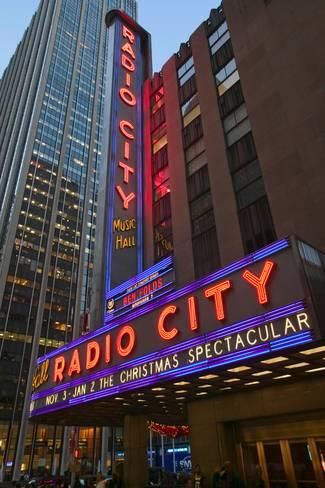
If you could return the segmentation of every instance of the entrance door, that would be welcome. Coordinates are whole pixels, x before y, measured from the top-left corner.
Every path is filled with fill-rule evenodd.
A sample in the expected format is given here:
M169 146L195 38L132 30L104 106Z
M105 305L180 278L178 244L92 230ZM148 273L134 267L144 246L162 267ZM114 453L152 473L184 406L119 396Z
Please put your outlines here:
M304 440L285 440L270 442L259 442L242 445L242 457L246 481L248 486L258 486L258 481L263 479L266 488L325 488L325 440L312 438Z

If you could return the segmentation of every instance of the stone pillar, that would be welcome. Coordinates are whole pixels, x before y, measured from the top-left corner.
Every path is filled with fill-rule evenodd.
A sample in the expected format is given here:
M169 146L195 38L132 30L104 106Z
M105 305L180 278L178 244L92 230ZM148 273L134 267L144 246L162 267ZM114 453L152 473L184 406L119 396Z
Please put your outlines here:
M147 417L143 415L127 415L124 420L124 454L125 458L124 467L124 481L123 486L126 488L144 488L148 482L148 458L147 454L148 444L148 438Z
M221 422L217 422L215 412L214 399L205 401L195 402L188 404L188 416L190 431L190 441L192 457L192 466L194 470L195 464L199 464L202 471L206 478L206 487L212 487L212 477L216 467L220 468L225 461L231 461L234 466L236 462L236 454L233 429L232 424Z

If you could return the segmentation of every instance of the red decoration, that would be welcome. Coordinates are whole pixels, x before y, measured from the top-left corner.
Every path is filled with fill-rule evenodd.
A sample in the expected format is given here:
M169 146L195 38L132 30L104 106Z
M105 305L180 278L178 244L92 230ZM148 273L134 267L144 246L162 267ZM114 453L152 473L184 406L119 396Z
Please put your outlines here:
M187 426L175 426L159 424L154 422L149 422L148 427L151 431L159 434L174 438L184 436L188 436L189 434L189 427Z

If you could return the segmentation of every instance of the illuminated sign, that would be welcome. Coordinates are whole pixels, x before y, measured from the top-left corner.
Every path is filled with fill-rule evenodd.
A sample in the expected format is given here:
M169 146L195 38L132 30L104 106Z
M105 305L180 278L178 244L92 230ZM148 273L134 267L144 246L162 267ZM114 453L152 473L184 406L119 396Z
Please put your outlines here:
M171 291L174 285L175 277L172 261L172 257L168 257L125 283L110 291L106 297L106 306L107 322L124 314L137 307L141 306L158 297Z
M48 371L49 369L49 360L47 360L41 364L37 367L36 371L33 377L32 384L32 389L33 391L40 387L42 384L46 383L49 377Z
M306 284L302 279L296 256L287 240L281 240L181 289L173 291L110 322L105 326L39 359L38 365L49 359L49 378L32 396L31 415L43 414L47 409L56 409L154 384L158 382L232 364L310 342L317 336L318 327L311 306Z
M142 219L142 114L142 86L146 72L145 46L148 42L147 35L134 21L125 14L116 10L110 12L107 17L107 21L109 32L109 59L107 75L107 85L111 96L107 97L105 109L109 114L106 128L109 134L105 156L109 165L109 175L107 203L107 267L106 290L110 290L131 277L142 271Z

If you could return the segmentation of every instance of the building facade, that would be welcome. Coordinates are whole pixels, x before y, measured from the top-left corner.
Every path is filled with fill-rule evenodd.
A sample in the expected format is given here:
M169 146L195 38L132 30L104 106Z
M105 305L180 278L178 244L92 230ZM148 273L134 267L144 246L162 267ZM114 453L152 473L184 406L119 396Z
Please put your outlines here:
M188 425L192 464L200 464L208 486L212 486L212 473L228 459L247 484L258 485L263 478L265 487L325 487L325 399L324 395L325 317L325 238L320 219L325 205L323 188L325 143L323 135L324 106L324 67L315 46L324 44L324 2L317 0L307 8L305 2L280 2L275 0L225 0L150 80L143 85L143 192L127 200L143 202L143 268L138 275L103 293L103 280L109 272L102 249L97 264L96 286L97 330L39 358L35 375L36 387L31 400L31 421L47 424L72 425L77 415L80 425L112 425L123 428L124 480L127 488L143 488L148 478L148 421L170 425ZM116 44L129 59L119 65L132 92L132 80L127 76L136 57L133 48L137 32L142 30L125 17L120 18L123 44ZM122 120L118 112L112 112L114 125L106 128L133 140L135 125L126 111ZM95 240L107 246L106 234L112 231L104 217L111 210L105 206ZM117 227L127 242L133 243L131 227ZM119 160L114 152L116 169L130 159L127 150ZM124 89L124 79L119 70L114 79ZM127 170L120 185L128 183L133 171ZM129 95L127 105L134 108L137 102ZM116 90L116 103L124 96ZM302 71L302 58L308 67Z
M102 159L103 106L108 41L104 18L110 8L124 8L130 15L136 17L137 7L135 0L42 0L1 79L0 86L1 101L0 118L0 195L1 200L0 223L1 234L0 269L1 283L0 300L0 421L1 463L9 474L15 461L18 443L20 459L25 471L39 466L46 469L59 464L63 429L37 427L26 432L19 429L26 414L24 407L25 394L28 390L30 365L37 356L70 340L89 330L98 188L98 174ZM95 433L87 433L85 437L96 438ZM88 451L94 443L88 442Z

